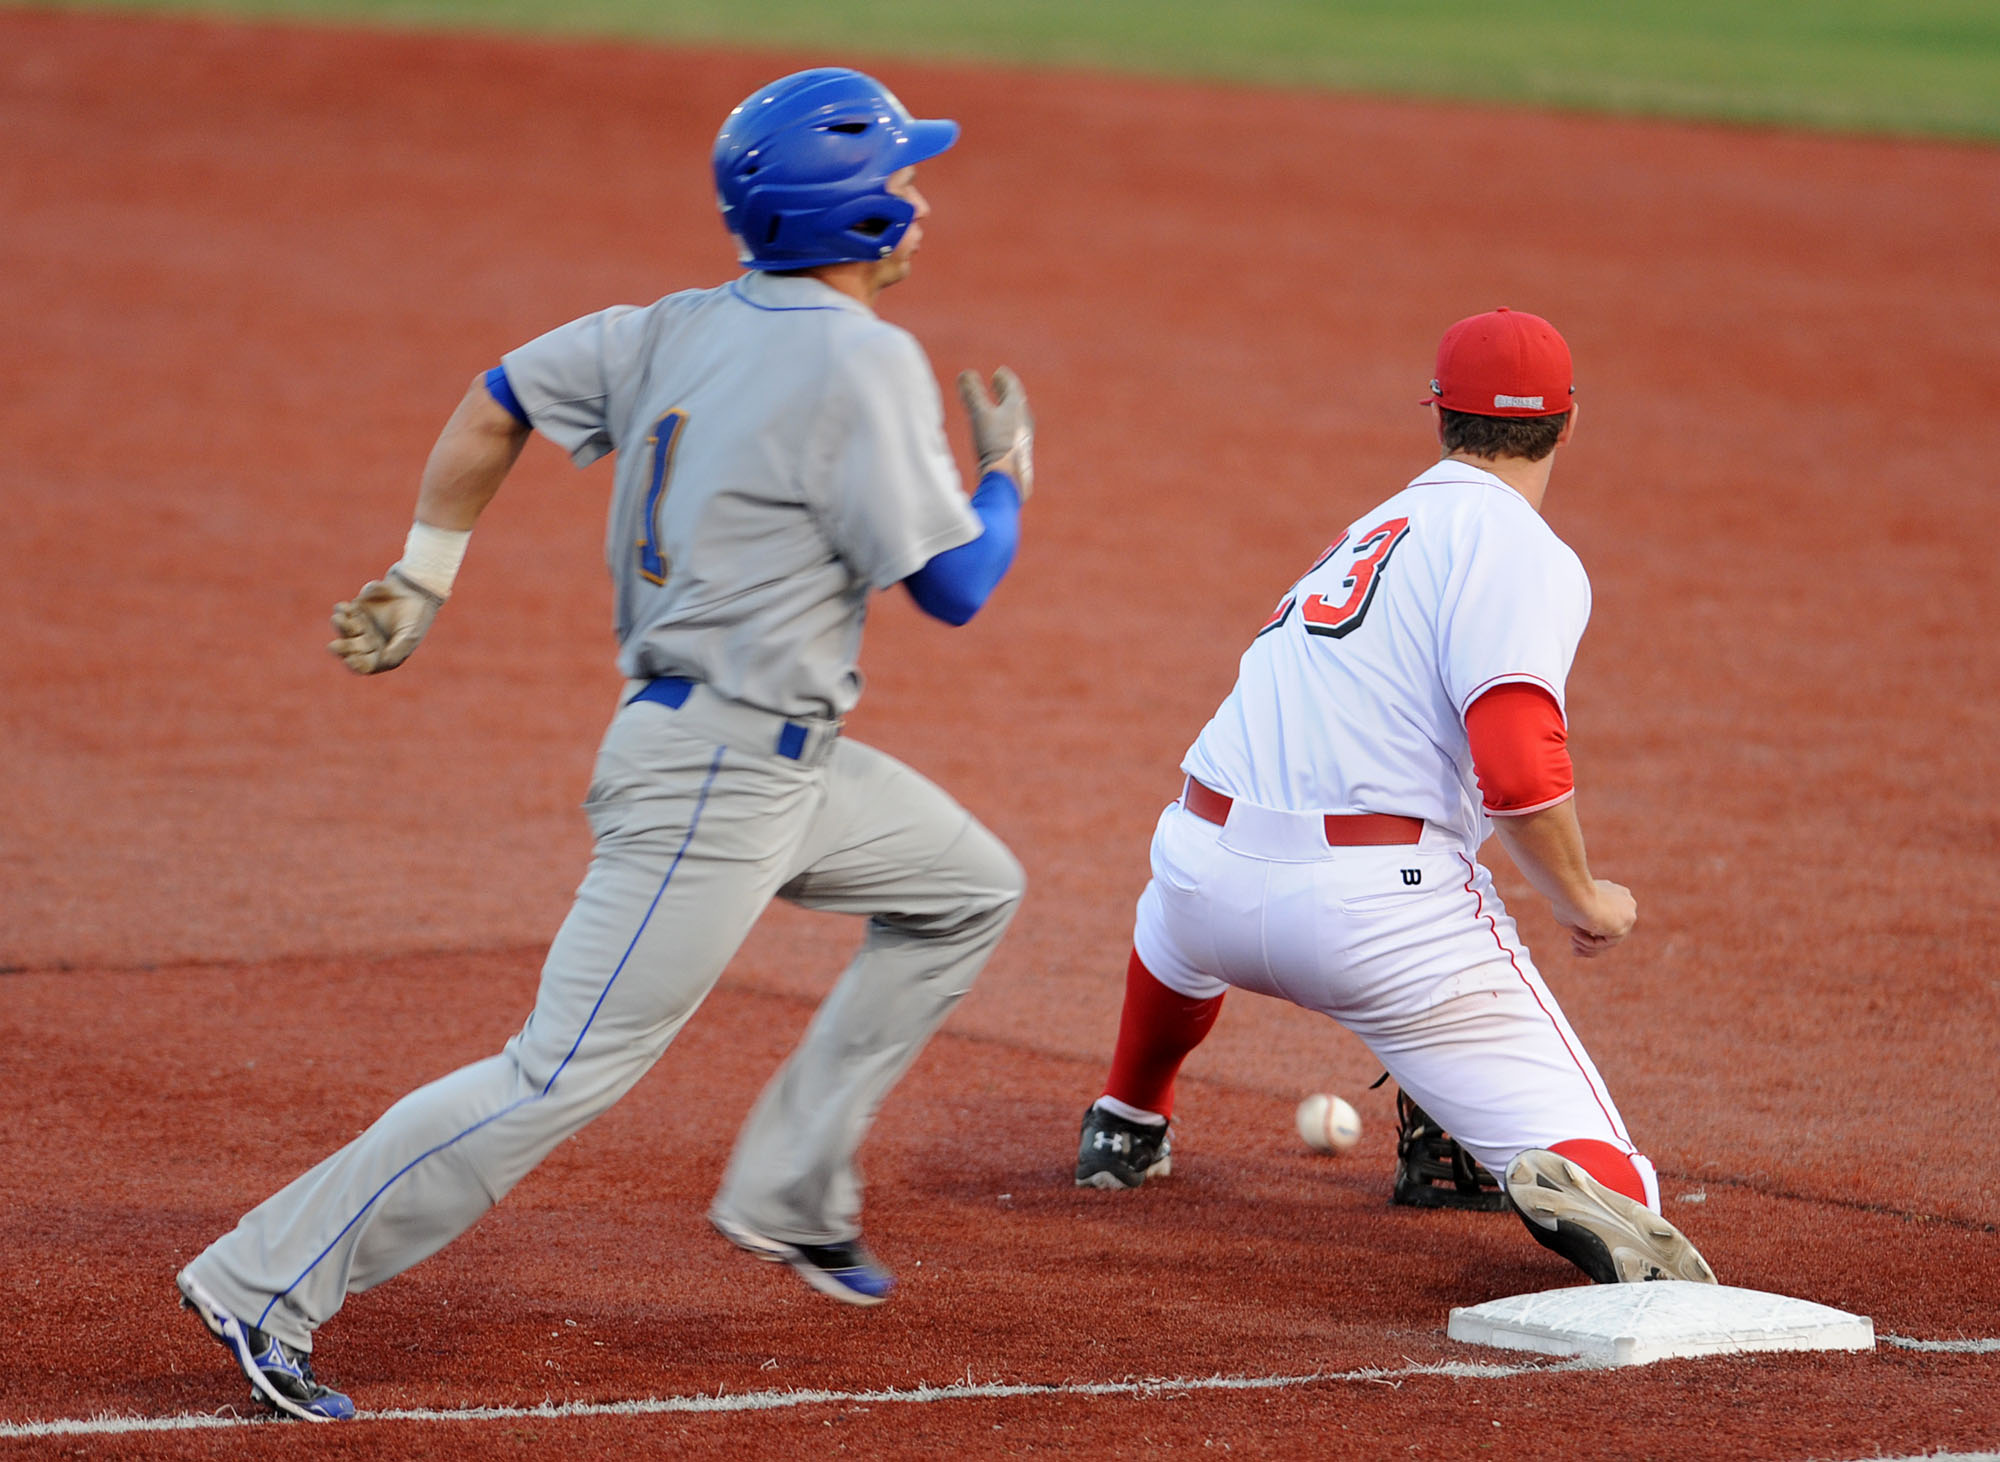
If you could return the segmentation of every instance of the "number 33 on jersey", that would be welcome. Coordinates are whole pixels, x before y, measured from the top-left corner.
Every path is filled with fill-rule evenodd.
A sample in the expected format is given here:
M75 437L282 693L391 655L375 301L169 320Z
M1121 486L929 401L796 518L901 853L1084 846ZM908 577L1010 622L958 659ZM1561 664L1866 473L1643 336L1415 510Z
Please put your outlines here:
M1350 525L1285 595L1243 655L1236 686L1190 750L1182 769L1209 786L1264 807L1292 811L1397 813L1453 828L1474 848L1487 832L1471 764L1463 713L1480 693L1504 682L1523 681L1544 686L1561 707L1567 675L1589 614L1591 591L1580 562L1523 497L1497 477L1463 461L1442 461ZM1459 777L1439 779L1439 750L1457 765Z
M1395 517L1362 534L1349 550L1351 534L1344 534L1324 551L1259 632L1259 636L1281 626L1296 605L1308 633L1341 639L1360 626L1373 599L1380 575L1393 551L1410 530L1408 517ZM1347 549L1346 572L1339 582L1339 602L1331 602L1325 593L1310 593L1300 605L1301 586L1341 555Z

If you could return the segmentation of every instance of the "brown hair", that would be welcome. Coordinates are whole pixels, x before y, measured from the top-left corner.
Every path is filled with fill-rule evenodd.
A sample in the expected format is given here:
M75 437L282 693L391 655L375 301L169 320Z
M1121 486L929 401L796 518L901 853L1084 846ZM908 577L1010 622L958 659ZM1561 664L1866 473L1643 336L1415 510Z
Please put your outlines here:
M1569 415L1568 411L1538 417L1498 417L1459 412L1440 406L1441 440L1445 453L1464 452L1481 457L1512 457L1536 462L1552 452Z

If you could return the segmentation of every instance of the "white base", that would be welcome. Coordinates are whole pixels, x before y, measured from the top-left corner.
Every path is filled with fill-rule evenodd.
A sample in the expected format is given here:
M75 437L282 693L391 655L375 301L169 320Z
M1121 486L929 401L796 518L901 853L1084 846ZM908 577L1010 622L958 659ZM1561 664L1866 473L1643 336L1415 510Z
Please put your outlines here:
M1876 1344L1872 1320L1797 1298L1736 1287L1672 1281L1592 1285L1510 1297L1450 1311L1448 1334L1452 1340L1582 1359L1607 1366L1639 1365L1670 1358L1775 1350L1872 1350Z

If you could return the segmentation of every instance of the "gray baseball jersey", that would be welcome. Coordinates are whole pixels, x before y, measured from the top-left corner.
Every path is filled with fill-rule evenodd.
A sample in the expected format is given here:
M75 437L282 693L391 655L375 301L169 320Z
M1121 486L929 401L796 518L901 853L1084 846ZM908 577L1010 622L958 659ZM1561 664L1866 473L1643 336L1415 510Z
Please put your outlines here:
M771 897L867 919L863 945L746 1121L711 1213L725 1233L783 1245L830 1246L858 1236L861 1186L853 1158L881 1101L970 983L1007 926L1023 890L1021 869L1003 845L940 789L893 759L838 734L861 686L855 663L867 596L980 533L944 444L938 390L913 338L811 277L751 277L581 318L504 357L510 385L533 424L582 463L619 452L607 540L627 693L603 738L585 808L596 838L590 868L545 961L534 1013L502 1052L412 1092L353 1141L259 1206L188 1266L183 1281L244 1322L302 1349L349 1295L391 1278L459 1235L544 1157L638 1081L695 1011Z
M582 465L620 451L605 553L615 587L620 666L628 677L684 676L704 683L726 697L787 715L844 715L860 696L858 657L867 592L896 584L936 554L979 536L944 436L941 400L925 356L912 336L815 278L751 273L723 287L672 294L645 308L617 307L564 325L503 357L509 383L536 426Z

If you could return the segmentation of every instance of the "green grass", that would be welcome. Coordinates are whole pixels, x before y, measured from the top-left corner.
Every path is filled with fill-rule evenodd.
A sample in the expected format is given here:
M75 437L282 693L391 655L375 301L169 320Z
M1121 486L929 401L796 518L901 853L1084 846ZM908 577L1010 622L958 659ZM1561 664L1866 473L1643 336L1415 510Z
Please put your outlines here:
M1620 113L1722 119L1842 130L2000 139L2000 0L1553 0L1509 6L1472 0L803 0L57 0L71 7L331 20L399 26L459 27L841 50L851 54L983 59L1545 105Z

